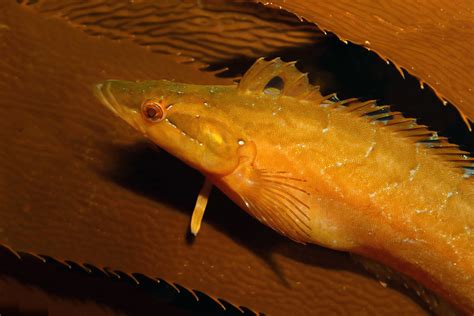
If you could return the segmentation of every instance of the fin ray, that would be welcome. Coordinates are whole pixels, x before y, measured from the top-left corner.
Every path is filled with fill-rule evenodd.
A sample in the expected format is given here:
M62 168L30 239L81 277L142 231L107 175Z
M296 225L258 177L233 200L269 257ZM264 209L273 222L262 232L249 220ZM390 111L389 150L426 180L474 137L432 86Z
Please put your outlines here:
M289 173L280 171L272 172L268 170L262 170L256 169L252 166L248 166L251 170L250 176L251 180L249 186L242 186L238 193L244 204L247 211L256 218L276 231L298 242L305 242L310 240L311 230L309 207L304 201L310 195L301 185L307 181L294 177Z
M341 108L350 113L356 113L361 117L365 117L370 122L375 122L380 123L382 127L387 128L405 138L410 139L414 142L422 145L434 155L439 157L452 167L458 169L466 169L472 168L474 158L470 157L470 153L460 149L458 145L450 143L448 138L439 136L437 132L430 131L428 127L424 125L417 124L416 119L404 117L402 113L398 112L392 112L389 105L377 105L375 101L360 101L356 99L349 99L336 103L334 106ZM468 173L463 174L467 179L474 174Z

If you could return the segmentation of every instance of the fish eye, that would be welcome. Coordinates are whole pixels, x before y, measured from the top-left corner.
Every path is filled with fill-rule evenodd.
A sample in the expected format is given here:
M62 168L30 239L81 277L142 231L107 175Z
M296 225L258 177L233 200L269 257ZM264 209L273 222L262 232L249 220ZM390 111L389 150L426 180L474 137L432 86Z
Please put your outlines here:
M147 99L149 100L144 101L142 105L142 114L145 119L151 122L157 122L161 121L166 118L165 117L166 115L165 110L160 102L156 100L152 99Z

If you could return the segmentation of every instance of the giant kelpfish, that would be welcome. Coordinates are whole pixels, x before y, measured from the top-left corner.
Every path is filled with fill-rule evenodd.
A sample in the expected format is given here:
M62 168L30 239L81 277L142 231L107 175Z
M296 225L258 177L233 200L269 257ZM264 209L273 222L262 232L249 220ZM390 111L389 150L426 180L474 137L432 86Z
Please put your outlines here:
M193 85L164 80L138 82L111 80L98 84L94 92L104 105L160 147L202 173L206 180L197 200L191 223L191 231L197 235L211 188L215 185L244 210L279 233L301 243L313 243L334 249L348 251L380 262L411 277L467 312L474 312L474 190L472 158L465 152L412 119L375 102L352 99L340 101L333 95L323 96L318 87L310 84L307 75L300 72L294 62L286 63L277 58L268 62L261 58L247 71L237 85Z

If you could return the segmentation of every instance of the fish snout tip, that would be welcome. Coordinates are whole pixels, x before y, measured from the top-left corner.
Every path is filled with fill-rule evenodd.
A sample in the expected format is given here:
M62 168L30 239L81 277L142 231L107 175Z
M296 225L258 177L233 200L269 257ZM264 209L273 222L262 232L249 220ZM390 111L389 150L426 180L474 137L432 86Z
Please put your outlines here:
M95 84L93 90L96 95L98 94L96 93L101 91L104 84L103 82L98 82L100 83Z

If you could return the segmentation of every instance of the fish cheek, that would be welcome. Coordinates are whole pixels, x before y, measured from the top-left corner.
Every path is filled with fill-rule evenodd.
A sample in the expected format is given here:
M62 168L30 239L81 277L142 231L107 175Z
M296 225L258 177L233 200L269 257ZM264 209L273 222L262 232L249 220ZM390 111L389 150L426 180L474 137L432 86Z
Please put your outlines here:
M202 166L205 172L220 176L232 173L237 167L239 163L238 148L237 140L235 140L227 135L216 133L205 133L200 139L202 146L206 147L201 158Z

